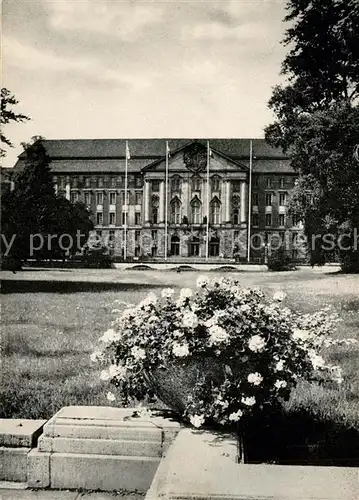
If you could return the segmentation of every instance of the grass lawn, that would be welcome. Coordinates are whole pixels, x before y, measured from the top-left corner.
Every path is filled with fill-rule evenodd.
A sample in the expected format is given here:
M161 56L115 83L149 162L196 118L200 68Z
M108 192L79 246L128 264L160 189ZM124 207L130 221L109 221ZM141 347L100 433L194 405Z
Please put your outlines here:
M198 276L204 272L136 271L104 270L29 270L16 274L1 271L0 276L4 281L2 304L2 380L0 392L0 417L5 418L49 418L63 406L74 404L85 405L108 405L105 395L107 387L105 382L99 381L99 368L90 361L89 356L97 344L97 340L110 325L115 299L136 303L150 291L159 292L159 286L193 287ZM296 310L312 311L330 304L338 311L342 320L338 327L337 337L352 337L359 339L359 277L331 273L329 268L325 270L314 270L309 269L286 273L248 272L234 273L245 286L259 286L271 294L278 290L284 290L287 294L286 305ZM324 420L332 420L359 429L359 346L333 347L325 354L344 368L344 382L340 388L301 384L296 388L287 406L292 412L303 407Z

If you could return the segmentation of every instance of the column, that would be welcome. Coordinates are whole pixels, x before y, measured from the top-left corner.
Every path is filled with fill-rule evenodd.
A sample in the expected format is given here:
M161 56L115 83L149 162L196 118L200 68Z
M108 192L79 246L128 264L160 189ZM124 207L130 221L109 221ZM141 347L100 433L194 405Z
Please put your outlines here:
M247 191L248 191L247 187L247 183L244 181L242 181L241 184L240 208L240 216L241 222L246 222L247 220L247 213L248 195Z
M230 222L231 218L231 181L229 180L227 180L225 184L226 185L225 194L225 222Z
M67 200L70 200L70 183L68 183L70 182L66 183L65 192L65 196Z
M144 221L145 223L149 221L150 217L149 218L150 198L150 185L149 180L145 180L144 185L144 195L143 199L144 209Z
M165 195L165 182L161 180L160 182L159 189L159 221L160 223L164 222L165 217L164 216Z

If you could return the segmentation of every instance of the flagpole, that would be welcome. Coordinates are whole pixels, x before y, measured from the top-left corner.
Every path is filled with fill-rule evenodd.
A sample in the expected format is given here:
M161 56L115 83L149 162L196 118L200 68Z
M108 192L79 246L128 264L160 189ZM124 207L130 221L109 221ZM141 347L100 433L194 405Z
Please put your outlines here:
M165 175L165 240L164 244L165 252L165 260L167 260L168 246L168 174L169 154L169 150L168 141L166 141L166 154Z
M253 151L253 142L251 138L249 148L250 152L249 159L249 186L248 191L249 189L248 202L248 215L247 238L247 258L248 264L250 261L251 238L251 216L252 208L251 204L252 192L252 173Z
M206 260L208 260L209 254L209 211L210 207L209 198L209 179L210 159L210 150L209 141L207 141L207 200L206 198L207 206L207 211L206 232Z
M128 159L129 153L128 142L126 139L125 165L125 201L124 206L125 210L124 219L124 259L126 262L127 254L127 227L128 207L128 203L127 205L128 197Z

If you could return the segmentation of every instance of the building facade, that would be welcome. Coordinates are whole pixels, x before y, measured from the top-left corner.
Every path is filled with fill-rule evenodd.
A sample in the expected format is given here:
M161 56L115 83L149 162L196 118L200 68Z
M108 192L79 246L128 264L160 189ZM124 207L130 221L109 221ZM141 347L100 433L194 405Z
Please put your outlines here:
M89 239L101 239L118 260L122 258L131 259L179 260L232 259L255 262L263 261L275 243L275 239L286 241L286 249L295 261L302 257L294 243L301 232L301 225L287 215L287 200L296 178L288 157L279 150L271 147L262 139L253 139L252 172L250 177L250 141L246 139L212 139L208 140L168 139L169 155L165 139L149 139L129 140L126 161L126 140L44 140L44 145L50 157L55 190L73 202L82 201L89 208L96 229ZM24 168L24 158L20 155L14 171Z

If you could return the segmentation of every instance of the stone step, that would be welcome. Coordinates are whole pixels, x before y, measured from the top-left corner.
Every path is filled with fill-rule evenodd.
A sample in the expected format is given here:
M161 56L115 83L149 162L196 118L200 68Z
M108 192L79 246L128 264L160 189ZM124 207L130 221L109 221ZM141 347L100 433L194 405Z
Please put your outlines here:
M38 436L42 433L43 427L47 420L14 419L0 419L0 446L11 447L20 447L31 448L36 446Z
M149 457L160 457L162 453L161 441L120 440L114 439L94 439L88 438L84 439L76 438L70 438L41 436L38 442L38 451L62 453L76 453L85 454L108 455L138 456Z
M0 447L0 481L25 482L27 479L27 456L31 448L19 447L21 448Z
M28 486L34 488L71 489L77 489L81 488L91 490L111 491L124 489L144 492L148 490L161 458L149 457L123 456L91 454L53 453L32 450L28 456Z
M126 427L115 425L82 425L82 421L81 424L73 425L61 425L57 424L52 427L48 427L44 433L44 436L52 438L58 437L69 438L94 439L106 439L125 440L147 442L161 443L162 439L162 430L155 427L148 428L138 427Z

